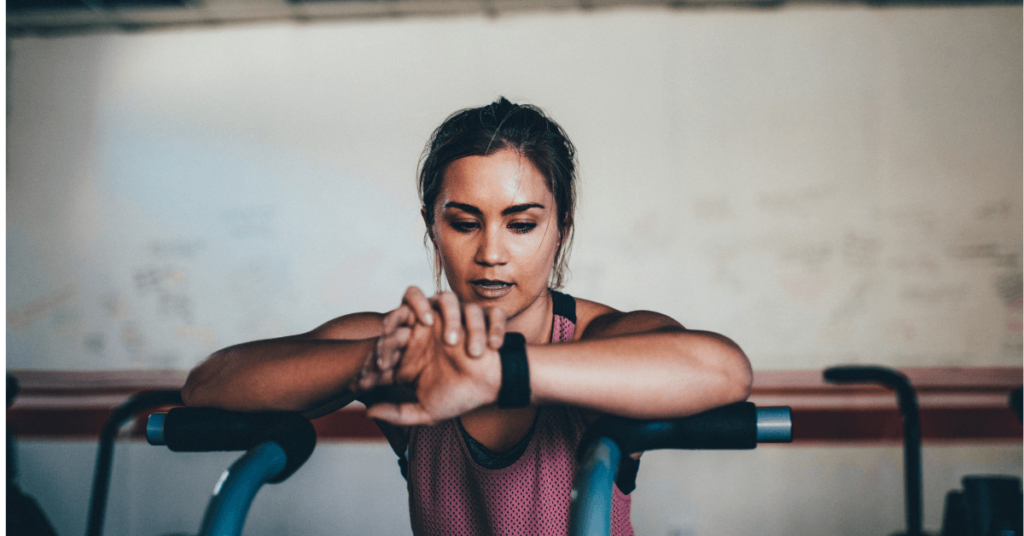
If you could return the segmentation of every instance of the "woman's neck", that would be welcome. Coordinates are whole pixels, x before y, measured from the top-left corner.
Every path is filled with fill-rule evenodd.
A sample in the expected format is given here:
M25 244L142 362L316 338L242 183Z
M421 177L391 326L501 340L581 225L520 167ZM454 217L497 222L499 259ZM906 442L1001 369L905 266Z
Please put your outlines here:
M551 338L553 307L553 301L549 290L545 289L530 305L519 313L507 319L506 331L523 333L528 343L545 343L550 342Z

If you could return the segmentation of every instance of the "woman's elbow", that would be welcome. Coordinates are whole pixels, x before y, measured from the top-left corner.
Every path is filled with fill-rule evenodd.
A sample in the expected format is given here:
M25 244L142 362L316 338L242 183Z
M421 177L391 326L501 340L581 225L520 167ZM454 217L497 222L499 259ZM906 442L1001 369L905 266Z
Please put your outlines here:
M723 371L726 381L729 403L744 401L749 397L752 385L752 369L749 360L743 351L732 340L727 340L728 349Z
M203 392L201 387L201 383L197 378L197 372L194 368L189 374L181 390L181 396L183 404L190 407L202 406Z
M181 393L182 401L185 406L196 407L205 407L213 405L215 401L210 396L221 390L215 386L213 380L218 374L220 368L217 364L224 359L224 350L213 354L190 371L182 388Z
M752 385L752 371L749 361L744 354L740 351L740 358L738 358L729 375L730 392L732 395L730 403L744 401L750 396Z
M709 332L710 339L705 362L716 379L714 383L717 396L721 405L725 405L746 400L750 394L752 382L752 372L749 360L740 347L734 342L726 337Z

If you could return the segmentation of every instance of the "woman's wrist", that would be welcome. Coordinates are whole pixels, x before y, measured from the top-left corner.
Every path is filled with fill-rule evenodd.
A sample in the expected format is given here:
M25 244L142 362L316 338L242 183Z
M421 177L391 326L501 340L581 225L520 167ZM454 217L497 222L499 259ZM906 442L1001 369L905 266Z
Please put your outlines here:
M531 393L529 367L526 352L526 339L521 333L509 332L504 335L504 342L498 352L500 357L501 367L501 380L496 404L501 408L516 408L528 406L531 400Z

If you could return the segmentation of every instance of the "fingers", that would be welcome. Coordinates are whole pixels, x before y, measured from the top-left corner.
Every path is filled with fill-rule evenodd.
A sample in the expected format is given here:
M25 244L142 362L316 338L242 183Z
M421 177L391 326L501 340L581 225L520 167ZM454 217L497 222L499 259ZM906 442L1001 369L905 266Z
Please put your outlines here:
M506 317L504 311L499 308L490 308L485 311L477 304L460 305L458 298L452 292L443 292L435 296L432 300L440 311L443 321L444 342L449 345L455 345L459 343L464 327L466 336L466 351L470 356L477 357L482 356L486 347L497 350L502 346L505 332Z
M365 392L377 386L380 375L376 370L376 351L370 351L364 361L363 365L354 380L351 389L355 393Z
M461 307L457 297L452 292L442 292L435 296L434 300L440 309L444 324L444 342L449 345L454 345L459 342L462 329Z
M487 311L487 322L489 327L488 332L488 344L491 349L496 350L500 349L503 344L506 325L506 316L503 310L499 308L489 308Z
M399 404L383 402L371 406L367 411L367 416L373 419L382 420L397 425L409 426L416 425L430 425L434 424L434 420L424 407L418 403L405 403Z
M414 286L409 286L403 297L403 305L407 305L412 311L418 321L426 325L433 325L434 320L434 316L431 303L418 287Z
M412 335L412 329L405 326L399 326L390 333L380 336L373 348L366 357L360 370L352 382L352 390L356 392L364 392L378 386L392 383L394 378L394 370L410 340Z
M443 343L440 341L442 326L438 321L434 326L426 326L422 324L418 324L411 328L407 343L403 347L396 363L392 368L388 369L391 373L390 377L395 384L413 384L424 368L434 361Z
M412 330L408 327L404 326L400 326L391 333L382 336L378 338L376 350L376 367L378 371L388 370L397 364L402 354L412 335Z
M477 304L467 304L464 308L464 318L466 330L467 342L467 346L466 350L469 355L475 357L481 356L487 343L487 327L485 322L483 309Z
M386 315L382 323L383 334L391 334L398 326L405 325L411 325L417 319L416 314L409 305L403 304Z
M386 315L382 324L383 332L388 335L399 326L409 326L414 323L419 322L429 326L433 324L434 318L431 301L425 297L418 287L410 286L403 295L402 304L397 308Z
M503 342L506 318L503 309L491 308L484 312L477 304L467 304L464 309L455 294L450 292L442 292L431 298L426 298L418 287L410 286L403 297L403 302L401 306L388 314L383 321L383 331L385 335L391 334L401 326L412 326L416 321L429 326L433 325L434 309L439 311L443 321L443 336L445 344L454 345L459 344L464 324L467 337L466 350L469 355L479 357L483 352L486 345L493 349L499 349ZM390 354L383 357L390 362Z

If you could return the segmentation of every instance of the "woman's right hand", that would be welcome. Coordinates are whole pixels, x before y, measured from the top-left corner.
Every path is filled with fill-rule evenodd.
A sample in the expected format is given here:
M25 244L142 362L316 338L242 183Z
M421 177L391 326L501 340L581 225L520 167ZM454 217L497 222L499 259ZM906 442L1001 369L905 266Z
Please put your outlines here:
M398 426L428 425L466 413L496 400L501 378L499 355L496 349L485 351L482 356L471 356L461 344L449 344L443 327L439 324L428 326L419 323L413 327L400 361L393 371L395 383L411 388L415 400L379 400L369 406L367 414L370 418L385 421ZM470 318L477 315L481 321L484 313L467 306L463 310Z
M445 344L452 346L465 342L465 353L478 359L487 347L497 351L503 343L506 319L504 311L498 308L483 309L478 304L462 304L452 292L442 292L430 298L426 297L418 287L410 286L403 296L401 305L387 314L383 320L382 327L383 331L373 351L365 358L363 367L353 384L353 392L365 392L377 386L394 383L394 374L408 345L413 329L416 325L432 326L440 313Z

